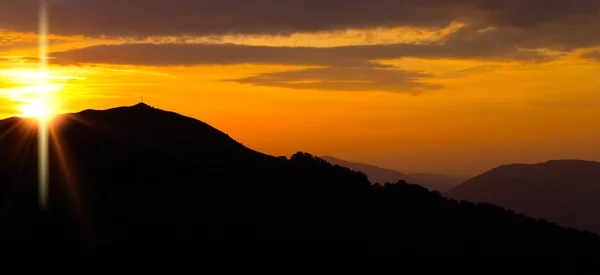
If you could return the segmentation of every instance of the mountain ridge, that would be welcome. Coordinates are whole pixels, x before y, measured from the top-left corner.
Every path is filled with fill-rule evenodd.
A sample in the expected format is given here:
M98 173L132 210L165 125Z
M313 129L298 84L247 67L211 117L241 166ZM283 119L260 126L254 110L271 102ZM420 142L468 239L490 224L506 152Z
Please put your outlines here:
M324 159L330 162L330 163L342 166L365 173L373 183L378 183L382 184L387 183L393 183L402 180L412 183L421 185L431 190L439 191L443 193L447 191L451 188L465 181L468 177L451 176L427 173L420 173L406 174L392 169L382 168L374 165L344 160L330 156L320 156Z
M545 219L563 225L596 232L600 232L600 223L594 221L594 217L600 214L600 204L596 203L595 195L600 193L600 162L585 160L574 160L552 160L540 163L530 164L511 164L499 166L472 179L450 190L446 195L454 199L493 203L533 217Z
M52 127L50 154L50 196L46 210L38 208L36 128L20 119L0 124L0 241L4 249L3 259L8 263L17 263L19 259L44 260L80 274L82 270L64 263L65 259L89 267L121 268L123 263L137 270L155 268L147 262L162 263L168 268L186 267L199 272L209 267L217 268L218 273L238 273L256 269L280 274L286 271L345 268L352 273L369 274L413 270L416 274L455 273L486 270L488 275L521 272L544 272L548 274L571 274L574 269L598 271L597 259L600 255L600 236L532 219L491 204L475 204L450 200L421 186L400 182L373 186L365 174L332 164L311 154L299 152L288 158L278 158L253 151L199 120L152 110L123 108L61 116ZM48 265L19 265L17 270L31 269L48 270ZM285 245L264 249L267 241L284 241Z

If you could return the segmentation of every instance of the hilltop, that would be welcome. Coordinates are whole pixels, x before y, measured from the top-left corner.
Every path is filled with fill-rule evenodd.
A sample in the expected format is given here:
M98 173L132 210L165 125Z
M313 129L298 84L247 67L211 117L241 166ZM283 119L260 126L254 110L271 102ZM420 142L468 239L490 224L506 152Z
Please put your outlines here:
M0 209L2 214L0 237L7 265L25 259L34 262L43 260L51 265L17 265L19 272L42 270L81 272L75 265L64 264L65 260L85 266L85 270L103 267L113 271L126 265L136 271L155 270L155 265L162 265L172 271L176 268L225 274L253 271L280 273L321 270L353 273L408 272L415 274L478 272L493 274L540 272L547 274L572 274L578 270L598 272L597 260L600 255L600 237L594 234L564 228L523 216L490 204L473 204L445 199L438 193L401 181L394 184L372 185L365 174L332 164L301 151L290 158L277 158L249 149L220 131L198 120L143 105L98 111L90 110L57 117L52 127L50 158L50 197L48 209L41 211L37 203L37 181L36 126L23 119L0 120Z

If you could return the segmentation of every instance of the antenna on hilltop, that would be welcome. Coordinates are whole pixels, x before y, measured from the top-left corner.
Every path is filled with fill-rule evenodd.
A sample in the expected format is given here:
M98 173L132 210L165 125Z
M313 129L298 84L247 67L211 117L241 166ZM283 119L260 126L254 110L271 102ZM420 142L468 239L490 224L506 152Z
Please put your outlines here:
M142 95L141 99L141 103L144 103L144 99Z

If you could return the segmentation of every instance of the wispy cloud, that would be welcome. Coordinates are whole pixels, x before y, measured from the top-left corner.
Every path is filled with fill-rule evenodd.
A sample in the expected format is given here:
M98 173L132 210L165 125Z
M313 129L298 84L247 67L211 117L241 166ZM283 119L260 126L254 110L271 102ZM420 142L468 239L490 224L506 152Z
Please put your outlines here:
M330 67L326 68L318 68L262 74L255 76L239 79L226 80L246 84L280 87L296 89L308 89L342 91L379 91L405 93L418 94L425 90L442 88L438 85L425 83L423 80L432 77L433 75L421 72L415 72L402 70L394 68L375 68Z
M500 65L479 65L481 66L476 66L471 68L459 70L439 75L439 76L436 77L443 78L459 78L471 75L478 74L483 74L492 72L500 69L504 66Z

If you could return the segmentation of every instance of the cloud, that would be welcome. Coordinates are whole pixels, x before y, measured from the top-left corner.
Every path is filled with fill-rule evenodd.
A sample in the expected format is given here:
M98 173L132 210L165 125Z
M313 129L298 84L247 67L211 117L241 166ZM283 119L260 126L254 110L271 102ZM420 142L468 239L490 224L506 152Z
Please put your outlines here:
M231 44L138 44L100 45L62 52L55 52L50 55L62 62L130 65L163 66L221 65L240 64L272 64L326 66L377 66L372 61L396 59L404 57L470 59L499 60L542 61L552 58L537 51L521 50L510 44L498 44L483 40L475 41L453 39L444 43L347 46L320 48L314 47L285 47L251 46Z
M552 24L556 25L560 24L569 25L585 24L591 20L597 20L597 16L600 11L600 2L593 0L482 0L480 1L470 1L476 3L477 8L482 11L488 19L489 24L500 26L523 27L528 27Z
M5 68L23 67L23 66L27 67L36 66L39 62L39 58L30 56L0 56L0 69ZM51 65L68 66L78 66L79 64L66 60L56 59L58 58L49 57L47 62Z
M600 61L600 50L590 50L592 51L588 51L580 55L581 58L586 59Z
M22 56L10 57L4 57L0 56L0 63L37 63L39 62L39 58L35 57Z
M454 20L464 21L471 24L528 27L552 23L565 24L583 24L597 16L600 5L596 0L392 0L264 0L257 1L237 0L150 0L140 1L104 0L48 0L50 4L52 31L57 34L76 35L151 36L186 34L191 35L218 35L230 33L253 34L283 34L288 33L339 30L351 28L365 28L401 26L440 27L446 26ZM32 32L36 31L38 0L2 0L0 4L0 27L19 31Z
M52 57L62 63L85 64L107 64L153 66L186 66L209 65L258 64L269 64L322 67L303 70L264 74L248 78L228 80L238 83L299 89L362 91L370 90L394 92L404 92L416 94L428 89L439 89L440 85L426 84L423 80L434 76L425 73L407 71L388 65L384 65L376 61L412 57L436 59L440 58L496 60L544 61L551 57L535 51L520 50L509 44L500 44L454 39L444 43L347 46L319 48L315 47L283 47L253 46L230 44L141 44L101 45L68 51L52 53Z
M360 0L291 0L287 1L273 0L250 1L244 0L149 0L141 1L103 0L50 0L50 22L53 33L67 35L84 35L97 36L102 35L123 36L200 35L217 35L233 33L250 34L285 34L289 33L392 26L413 26L436 27L446 26L454 19L451 9L456 1L428 0L380 0L376 1ZM36 28L38 0L2 0L0 4L0 27L22 32L36 32Z
M482 74L487 73L501 69L503 67L500 65L480 65L482 66L478 66L466 69L455 71L438 76L438 77L447 78L459 78L470 75L477 74Z
M38 61L37 62L38 59L34 57L30 57L22 56L24 57L14 56L4 56L0 55L0 78L0 82L4 81L1 77L2 76L2 72L3 70L7 70L14 69L18 67L26 67L35 66L35 65Z
M423 83L422 80L433 77L433 75L427 73L408 71L391 68L386 69L382 68L363 68L341 67L329 67L327 68L316 68L263 74L246 78L226 80L244 84L251 84L261 86L268 86L289 88L296 89L310 89L344 91L379 91L417 94L427 90L442 88L440 85Z
M156 0L134 1L112 0L50 0L50 32L61 37L80 35L97 37L106 35L133 38L150 38L157 43L110 45L101 45L51 54L57 64L109 64L153 66L182 66L248 64L279 64L324 67L257 76L238 81L260 85L273 85L289 87L317 87L328 90L328 85L353 90L358 89L366 83L332 79L341 72L358 74L362 78L370 78L380 88L391 91L436 88L429 86L419 86L417 79L424 79L430 76L417 75L377 63L377 61L410 57L430 59L466 59L475 60L543 62L556 58L548 52L568 53L578 49L600 46L600 1L596 0L306 0ZM229 34L250 35L265 35L266 41L271 36L298 33L319 33L352 29L366 30L391 27L411 27L439 31L458 21L463 27L443 37L442 41L429 41L424 43L325 47L277 47L219 44L220 36ZM37 31L38 0L0 0L0 29L24 33ZM164 43L168 41L179 41L188 36L213 38L214 44ZM389 79L392 75L400 79L398 83L392 83ZM455 72L455 77L476 71ZM319 81L302 81L308 75Z
M38 46L39 40L39 36L34 33L27 33L7 32L2 30L1 26L2 18L0 18L0 53L12 51L27 48L31 49ZM48 37L49 43L53 46L81 39L80 37L67 37L63 36L49 35Z
M225 81L233 81L238 83L299 89L339 90L352 91L378 91L418 93L424 90L441 88L437 85L425 84L420 80L433 77L429 74L402 70L395 67L374 62L374 60L395 58L404 56L403 52L425 55L433 51L429 49L420 49L413 45L386 45L352 46L330 48L249 46L229 44L125 44L123 45L110 45L94 46L77 50L55 53L51 55L64 63L81 63L156 66L172 66L255 64L299 65L321 67L301 70L265 74L241 79L230 79ZM443 52L437 55L455 56L455 53Z
M50 4L50 31L56 35L115 36L130 38L200 36L219 40L219 36L228 34L251 35L285 35L295 33L327 32L354 29L374 29L384 27L414 27L440 30L456 22L462 22L467 26L455 35L454 39L471 41L473 45L497 44L504 48L508 47L528 49L548 49L558 51L572 51L576 49L600 46L600 1L594 0L285 0L154 0L134 1L112 0L49 0ZM0 5L0 29L22 32L37 32L38 0L1 0Z

